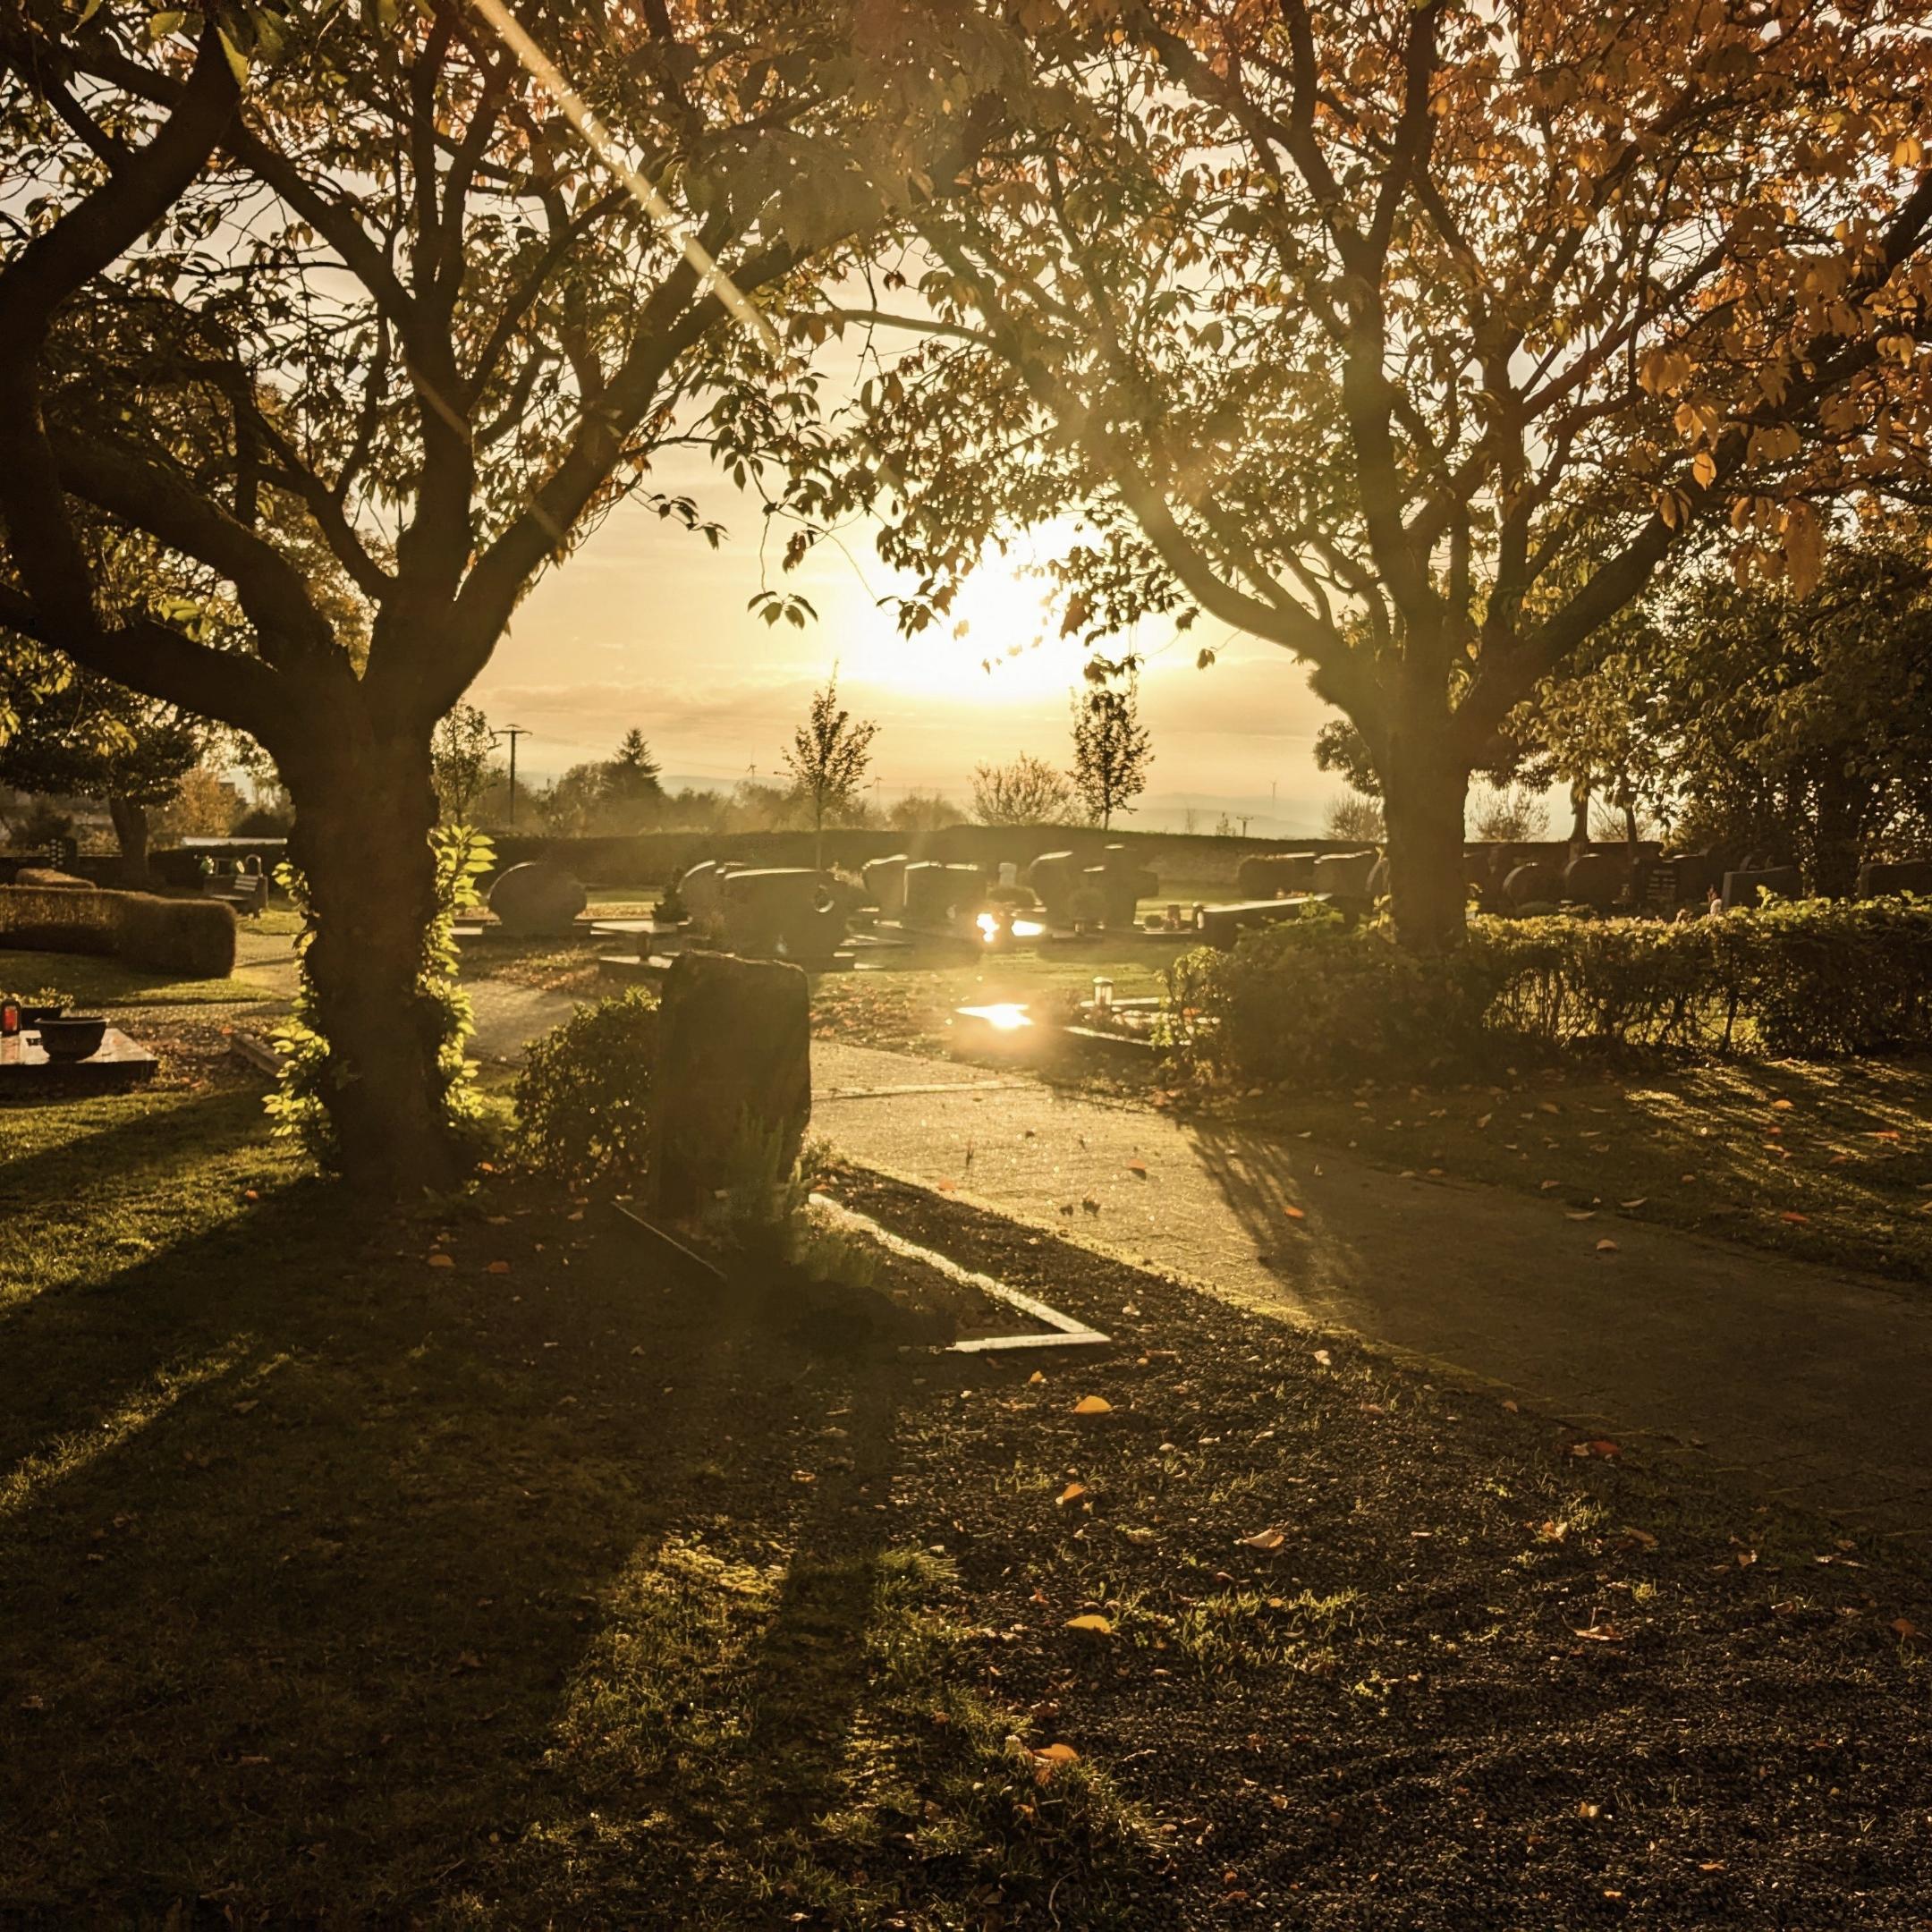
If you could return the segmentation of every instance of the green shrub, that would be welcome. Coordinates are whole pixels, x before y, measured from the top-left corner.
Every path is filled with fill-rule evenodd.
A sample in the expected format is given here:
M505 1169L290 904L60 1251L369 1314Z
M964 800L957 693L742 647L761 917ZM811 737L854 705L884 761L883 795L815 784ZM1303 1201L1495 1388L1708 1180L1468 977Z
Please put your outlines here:
M106 894L116 902L117 951L126 962L200 979L226 979L234 971L238 927L232 907L223 901L194 898L176 899L131 893Z
M626 1182L637 1180L647 1164L649 1098L657 1042L657 1007L640 989L634 988L580 1011L568 1021L530 1047L515 1088L517 1123L512 1146L518 1157L533 1168L577 1185L606 1175Z
M1291 920L1248 936L1228 954L1198 950L1172 967L1162 1035L1173 1054L1248 1080L1320 1081L1478 1069L1501 1054L1582 1048L1749 1052L1797 1057L1932 1049L1932 901L1893 898L1871 902L1785 902L1674 925L1630 919L1481 919L1471 921L1468 946L1443 960L1402 955L1378 925L1346 929L1330 915Z
M196 898L175 899L88 887L14 886L0 887L0 945L21 950L47 950L121 958L131 965L191 978L223 979L233 973L237 931L232 910L224 902Z

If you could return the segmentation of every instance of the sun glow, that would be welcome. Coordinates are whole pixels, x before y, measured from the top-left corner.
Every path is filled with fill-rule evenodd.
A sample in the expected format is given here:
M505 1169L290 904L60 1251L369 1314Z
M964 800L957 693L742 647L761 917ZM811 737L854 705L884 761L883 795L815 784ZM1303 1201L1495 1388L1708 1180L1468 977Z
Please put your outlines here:
M1053 586L1044 566L1068 549L1077 529L1071 520L1059 520L1009 540L1004 552L989 543L944 619L909 638L884 629L847 658L853 676L919 696L945 696L979 705L1058 698L1080 683L1083 657L1076 643L1060 637L1060 617L1052 606Z

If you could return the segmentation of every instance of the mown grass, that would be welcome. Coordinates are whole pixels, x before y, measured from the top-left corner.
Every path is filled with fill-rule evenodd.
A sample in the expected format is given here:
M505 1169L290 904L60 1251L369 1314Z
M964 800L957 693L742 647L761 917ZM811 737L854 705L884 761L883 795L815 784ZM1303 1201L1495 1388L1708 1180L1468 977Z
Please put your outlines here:
M0 1915L61 1923L757 1924L962 1923L975 1887L1021 1899L1055 1882L1093 1924L1139 1857L1133 1819L1097 1777L1069 1774L1040 1806L1034 1760L1005 1741L1034 1726L960 1679L958 1581L885 1509L907 1365L894 1353L817 1357L752 1311L667 1284L591 1208L499 1179L474 1198L373 1224L264 1137L258 1088L230 1077L0 1115L0 1352L11 1395L0 1422L0 1703L14 1748L0 1757Z
M273 997L272 989L242 975L216 979L182 979L131 967L116 959L88 955L0 949L0 988L26 995L48 987L71 994L74 1009L98 1012L123 1007L176 1006L251 1003Z
M1932 1060L1738 1061L1631 1072L1580 1069L1507 1073L1494 1084L1432 1088L1384 1085L1342 1094L1274 1094L1248 1100L1243 1110L1284 1135L1304 1135L1391 1168L1513 1188L1610 1222L1624 1215L1780 1251L1809 1261L1866 1269L1918 1284L1932 1283Z

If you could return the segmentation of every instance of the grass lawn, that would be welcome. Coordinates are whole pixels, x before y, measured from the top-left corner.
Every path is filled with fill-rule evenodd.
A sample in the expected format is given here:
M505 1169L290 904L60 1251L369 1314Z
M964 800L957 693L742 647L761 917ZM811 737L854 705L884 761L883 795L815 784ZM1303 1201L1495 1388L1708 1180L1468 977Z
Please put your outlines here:
M1633 1216L1767 1248L1819 1263L1862 1268L1921 1285L1932 1282L1932 1060L1717 1063L1623 1076L1579 1071L1506 1079L1503 1084L1443 1089L1382 1087L1343 1095L1268 1096L1241 1109L1279 1130L1346 1148L1383 1166L1501 1185L1561 1200L1572 1213Z
M0 1919L50 1923L952 1927L1914 1924L1932 1852L1924 1577L1810 1521L1769 1513L1556 1428L945 1202L849 1175L835 1184L860 1208L1109 1329L1105 1355L999 1361L884 1348L762 1302L664 1278L605 1208L499 1174L463 1203L371 1224L265 1140L255 1086L200 1067L132 1096L0 1114L0 1700L15 1747L0 1758Z
M196 1006L256 1002L272 997L272 989L242 975L226 979L183 980L128 966L116 959L97 956L0 949L0 988L26 994L49 986L73 996L69 1010L113 1013L116 1009Z

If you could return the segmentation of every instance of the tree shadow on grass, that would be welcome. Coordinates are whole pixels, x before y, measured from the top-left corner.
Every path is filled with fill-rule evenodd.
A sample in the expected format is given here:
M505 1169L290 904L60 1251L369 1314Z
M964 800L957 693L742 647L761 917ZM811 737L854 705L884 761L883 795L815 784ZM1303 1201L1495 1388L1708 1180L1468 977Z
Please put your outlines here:
M121 1272L116 1301L143 1311L138 1327L72 1327L30 1306L4 1334L5 1354L58 1381L64 1435L85 1439L164 1365L203 1347L233 1353L87 1454L69 1457L0 1524L0 1702L28 1731L0 1770L0 1905L25 1913L163 1917L171 1911L360 1923L408 1916L480 1885L527 1832L574 1829L580 1809L552 1755L557 1704L580 1668L613 1580L684 1523L772 1520L773 1455L792 1456L799 1358L738 1307L665 1282L606 1244L573 1250L560 1210L457 1231L449 1269L425 1267L420 1232L371 1243L342 1222L339 1197L298 1186L245 1217ZM810 1612L844 1663L849 1599ZM573 1879L550 1873L555 1911L571 1918ZM769 1447L741 1462L724 1439Z

